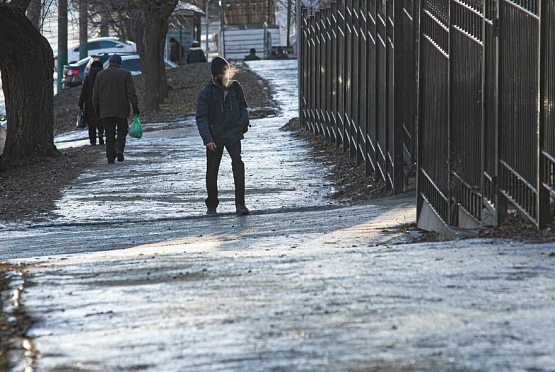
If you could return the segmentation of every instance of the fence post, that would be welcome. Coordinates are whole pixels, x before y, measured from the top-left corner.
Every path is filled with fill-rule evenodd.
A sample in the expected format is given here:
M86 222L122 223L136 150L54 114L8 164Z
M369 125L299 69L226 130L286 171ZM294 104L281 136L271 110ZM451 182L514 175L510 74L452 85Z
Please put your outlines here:
M538 76L539 83L538 118L538 128L537 132L538 136L537 183L538 196L536 200L537 204L536 208L538 215L537 214L538 228L542 229L546 228L551 219L550 202L550 192L548 188L544 186L549 176L546 172L546 160L543 154L545 146L545 103L544 105L546 81L545 83L546 73L546 58L544 57L546 52L546 42L547 34L545 29L548 23L542 18L547 17L547 1L544 0L540 2L539 17L539 46L538 57L539 61Z
M500 167L501 141L501 137L499 120L500 112L500 104L501 78L500 80L502 64L500 62L501 55L500 44L500 33L499 24L502 4L503 0L498 0L494 20L493 18L495 37L495 94L494 92L495 100L495 168L495 181L494 183L495 191L496 221L499 226L504 221L507 211L507 200L501 191L500 184Z
M484 0L482 7L482 17L481 21L482 27L482 49L481 94L481 148L480 179L481 201L482 205L480 215L480 220L482 224L484 220L484 213L486 202L486 185L485 181L486 167L486 113L487 108L486 104L487 96L486 90L487 84L487 48L489 47L487 43L487 33L486 29L487 25L486 19L488 3Z
M448 204L447 202L448 211L446 224L450 226L453 225L455 212L453 207L454 205L452 195L452 164L451 137L452 133L451 126L452 120L451 116L452 112L452 84L453 80L452 71L452 55L451 51L453 43L453 31L451 27L452 23L452 0L449 0L448 7L448 43L447 47L448 61L448 89L447 126L447 183L448 187L447 194Z
M367 13L368 1L364 0L361 4L359 9L360 17L359 31L360 35L360 75L359 95L360 99L359 112L359 130L357 140L357 165L364 164L366 175L367 163L367 159L366 155L367 151L366 142L367 134L367 105L366 101L368 100L367 91L367 73L368 69L367 50L367 23L368 25Z
M316 131L316 78L316 62L315 64L316 56L315 58L316 50L316 30L314 27L315 14L312 9L310 16L310 52L309 50L310 56L310 130Z
M297 43L296 47L297 51L298 85L299 94L298 99L299 119L301 127L305 125L304 110L304 101L306 96L304 75L305 73L304 66L304 62L306 58L305 51L305 47L306 41L304 31L305 33L304 23L301 23L301 13L305 14L304 13L305 9L301 6L301 2L297 0L296 9L296 25Z
M423 85L421 82L421 76L420 71L422 67L422 33L421 26L422 14L425 0L415 0L419 2L418 11L418 22L419 26L418 31L418 47L417 52L418 64L417 99L416 138L417 168L416 174L417 183L417 197L416 216L417 224L422 210L424 200L421 192L422 188L422 167L421 163L422 155L422 136L423 132L420 127L423 107Z
M331 76L331 104L330 106L331 110L330 115L332 135L331 141L336 144L338 140L337 129L338 128L337 121L337 114L338 110L337 101L337 80L338 54L338 50L337 46L338 42L338 27L337 4L338 3L334 2L331 5L331 29L330 33L332 38L331 47L331 61L332 65Z
M345 81L345 105L343 147L343 151L345 152L349 151L351 139L350 134L351 123L352 117L351 113L352 91L352 38L352 17L351 12L352 4L352 0L345 0L345 27L344 27L346 39L346 48L344 69Z
M338 6L338 17L339 23L338 32L338 43L339 47L338 60L338 105L337 122L338 120L337 141L336 146L338 148L342 146L344 142L345 114L345 63L346 59L345 54L346 50L345 9L345 0L340 0L340 6Z
M373 132L371 135L374 141L373 163L375 171L374 172L374 181L376 181L380 175L379 161L380 161L378 148L379 144L378 134L379 120L379 108L378 104L379 90L379 62L378 29L379 15L378 0L375 0L374 5L373 14L375 21L374 35L373 36L375 41L374 46L374 64L373 68L374 80L373 88L374 102L374 110L373 114L374 118Z
M393 143L393 175L393 194L402 193L404 189L403 154L403 109L403 80L407 78L404 74L403 63L403 58L405 52L403 42L403 1L399 0L392 0L393 4L393 14L394 18L393 37L394 48L393 55L393 81L391 85L394 89L393 96L393 112L389 114L393 116L394 124Z
M328 28L328 17L329 17L327 8L323 8L321 11L322 13L322 17L321 21L322 27L322 49L321 53L322 65L323 68L322 73L323 78L322 79L321 91L322 93L322 105L323 127L323 133L325 139L329 139L329 115L328 98L329 92L328 85L329 75L328 77L329 60L328 45L329 47Z
M316 10L313 16L314 24L313 22L314 32L314 40L315 44L314 48L314 69L315 91L314 90L315 98L315 104L314 106L315 118L314 133L320 133L321 121L320 108L321 92L320 88L321 78L320 63L321 65L320 50L321 42L320 15L320 11Z

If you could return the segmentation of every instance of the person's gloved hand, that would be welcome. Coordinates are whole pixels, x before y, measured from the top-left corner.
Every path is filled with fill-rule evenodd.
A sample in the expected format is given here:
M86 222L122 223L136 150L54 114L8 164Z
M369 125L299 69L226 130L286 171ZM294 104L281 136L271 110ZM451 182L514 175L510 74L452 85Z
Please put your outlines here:
M134 116L138 116L140 115L140 111L139 108L133 108L133 112Z

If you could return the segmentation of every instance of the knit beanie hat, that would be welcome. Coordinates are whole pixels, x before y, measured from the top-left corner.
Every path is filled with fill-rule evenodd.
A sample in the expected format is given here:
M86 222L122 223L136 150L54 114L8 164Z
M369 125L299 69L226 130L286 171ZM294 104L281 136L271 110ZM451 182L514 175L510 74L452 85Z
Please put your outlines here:
M91 65L90 67L93 68L98 68L102 69L103 67L103 66L102 62L98 61L94 61Z
M211 65L211 69L212 73L214 76L223 73L225 68L230 66L229 65L229 64L224 58L220 57L216 57L212 60Z
M200 45L198 41L193 41L191 44L190 48L196 48L200 47Z
M120 66L122 65L122 59L120 55L116 54L114 54L114 55L110 57L109 62L111 64L116 64Z

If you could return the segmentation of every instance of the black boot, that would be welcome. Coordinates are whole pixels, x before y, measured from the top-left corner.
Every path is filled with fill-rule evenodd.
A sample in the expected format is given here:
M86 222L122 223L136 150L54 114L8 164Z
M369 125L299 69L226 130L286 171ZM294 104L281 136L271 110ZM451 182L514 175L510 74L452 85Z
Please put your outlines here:
M250 213L249 209L244 205L246 204L237 204L236 207L236 214L240 216L249 215Z

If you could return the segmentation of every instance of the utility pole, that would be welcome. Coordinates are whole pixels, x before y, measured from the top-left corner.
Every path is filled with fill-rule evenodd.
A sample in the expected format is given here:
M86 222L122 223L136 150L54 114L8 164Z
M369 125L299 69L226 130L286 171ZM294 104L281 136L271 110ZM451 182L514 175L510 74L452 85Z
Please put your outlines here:
M209 0L205 0L205 17L206 31L205 50L207 60L208 60L209 48Z
M40 29L41 17L42 4L42 0L31 0L31 1L27 10L27 16L28 18L32 23L35 28Z
M58 41L57 72L57 92L60 93L62 89L62 82L64 66L68 63L68 0L58 0Z
M88 57L88 0L80 0L79 9L79 38L80 42L79 47L79 58L82 59Z
M286 39L287 47L290 47L290 34L292 10L292 0L288 0L287 7L287 35Z

